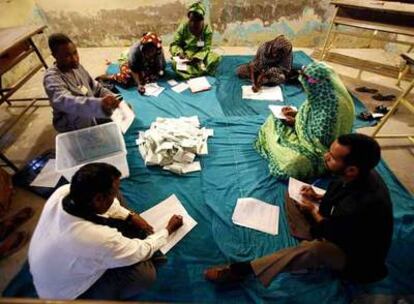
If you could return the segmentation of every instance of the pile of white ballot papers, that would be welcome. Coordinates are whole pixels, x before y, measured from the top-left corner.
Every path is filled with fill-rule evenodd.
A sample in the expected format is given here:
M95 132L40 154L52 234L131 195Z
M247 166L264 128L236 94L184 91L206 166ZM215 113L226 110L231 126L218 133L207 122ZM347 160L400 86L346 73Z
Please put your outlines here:
M274 205L269 204L254 198L239 198L237 202L235 209L232 216L232 220L234 224L245 227L253 229L270 234L274 235L278 235L279 217L279 207Z
M312 186L313 190L318 194L320 195L324 195L326 191L323 189L314 186L303 182L291 177L289 180L288 191L290 199L291 198L300 204L301 203L303 202L303 198L301 193L301 189L305 186ZM313 202L314 204L318 206L317 202Z
M197 222L190 216L181 203L175 195L172 195L166 199L155 206L151 208L140 214L140 216L146 220L154 229L155 232L160 230L166 227L170 219L174 215L181 215L183 218L183 225L175 232L168 236L167 244L161 247L160 251L165 254L176 244L189 232L197 225Z
M242 98L245 99L259 100L276 101L283 102L283 96L282 91L280 86L276 86L270 87L262 86L260 90L257 92L253 92L252 87L251 85L244 85L246 86L242 86Z
M201 170L201 166L199 161L194 161L196 155L204 155L208 154L207 138L214 135L213 129L200 128L200 123L196 115L191 117L169 118L158 118L153 122L148 130L140 132L137 141L140 153L144 161L147 166L157 165L162 166L164 170L167 170L177 174L184 174Z

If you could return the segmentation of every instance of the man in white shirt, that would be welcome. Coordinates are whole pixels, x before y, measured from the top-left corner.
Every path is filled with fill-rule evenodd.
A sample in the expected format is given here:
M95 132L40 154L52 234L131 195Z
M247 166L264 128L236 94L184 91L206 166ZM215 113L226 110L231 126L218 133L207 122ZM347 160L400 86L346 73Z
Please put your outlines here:
M29 263L36 290L40 298L59 299L91 298L100 299L124 299L135 295L155 281L156 273L151 257L167 242L167 236L183 225L182 216L173 215L166 228L154 233L152 228L143 218L121 206L116 196L119 191L121 173L113 166L102 163L94 163L83 166L74 174L70 185L59 187L46 203L30 243L29 252ZM147 236L143 239L137 238L143 230Z

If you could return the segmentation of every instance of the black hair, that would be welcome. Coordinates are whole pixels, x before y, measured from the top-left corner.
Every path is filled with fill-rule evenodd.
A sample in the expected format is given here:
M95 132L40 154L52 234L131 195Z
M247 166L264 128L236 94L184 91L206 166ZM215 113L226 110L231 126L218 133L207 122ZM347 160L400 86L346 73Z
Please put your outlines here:
M113 166L105 163L92 163L83 166L76 172L72 178L70 188L70 197L75 204L79 209L88 210L96 194L110 195L113 190L113 184L114 180L121 177L121 172Z
M353 133L354 134L341 135L337 140L339 144L347 147L350 149L350 153L344 157L344 161L347 166L356 166L359 170L361 175L366 175L379 163L381 156L381 150L379 145L376 140L366 135Z
M64 45L69 43L73 43L71 39L66 35L62 33L53 33L55 34L51 34L48 39L48 44L52 54L55 54L57 51L59 47L59 46Z
M193 19L195 21L202 21L204 20L204 16L201 14L195 11L190 11L187 16L189 17L187 18Z

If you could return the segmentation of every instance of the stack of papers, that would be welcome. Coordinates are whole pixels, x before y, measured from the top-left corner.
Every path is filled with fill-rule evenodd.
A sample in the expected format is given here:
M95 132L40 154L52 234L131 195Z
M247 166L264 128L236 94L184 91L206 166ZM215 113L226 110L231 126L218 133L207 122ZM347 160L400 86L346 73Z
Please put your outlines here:
M279 207L264 202L254 198L240 198L237 202L232 218L233 223L240 226L251 228L256 230L274 235L278 235L279 217Z
M316 193L320 195L324 195L326 192L325 190L311 185L303 182L291 177L289 180L288 191L290 199L291 198L300 204L301 203L303 202L303 198L301 192L302 187L307 186L312 186L312 187ZM318 206L319 204L315 202L313 202L314 204Z
M280 120L285 120L286 118L286 116L282 113L282 109L286 106L276 105L269 105L269 108L273 114L275 118L282 119ZM297 108L294 106L290 106L293 110L297 111Z
M208 154L207 138L214 135L213 129L200 128L200 123L197 116L192 117L170 118L158 118L152 123L150 128L144 132L139 132L139 137L136 141L141 155L144 161L147 166L156 165L162 166L164 170L167 170L177 174L184 174L201 170L201 166L199 162L195 160L196 155L204 155Z
M174 246L189 232L197 225L197 222L190 216L181 203L175 195L172 195L166 199L155 206L151 208L140 214L140 216L146 220L154 229L155 232L160 230L166 227L170 219L174 215L181 215L183 218L183 225L175 232L169 235L167 244L161 247L160 251L165 254Z
M186 64L190 62L190 60L188 59L182 59L178 56L174 56L173 59L176 63L176 69L179 71L187 71L188 65Z
M204 77L201 77L193 78L187 81L188 84L192 93L194 93L208 90L212 87L211 86L206 77L202 76Z
M135 114L129 106L125 101L121 101L118 107L114 110L112 115L111 118L120 128L122 132L123 133L127 133L126 132L132 123L135 118Z
M50 159L46 164L41 171L32 182L29 186L40 187L44 187L53 188L56 186L62 175L56 171L55 159Z
M242 86L242 98L245 99L261 100L276 101L283 102L283 95L280 86L276 86L270 87L263 86L257 93L253 92L252 87L251 85L247 86Z
M161 87L156 83L149 83L145 85L145 94L143 95L149 96L153 96L158 97L164 89L165 88Z

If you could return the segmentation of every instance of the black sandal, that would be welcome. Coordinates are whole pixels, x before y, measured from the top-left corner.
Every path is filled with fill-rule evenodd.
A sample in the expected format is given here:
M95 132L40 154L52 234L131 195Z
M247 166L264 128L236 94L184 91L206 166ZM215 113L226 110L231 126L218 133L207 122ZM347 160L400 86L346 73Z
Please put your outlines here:
M394 101L396 97L396 96L392 94L386 95L380 94L382 93L378 93L374 95L373 94L372 98L379 101Z
M365 93L369 93L373 94L378 93L378 90L373 88L369 88L364 86L363 87L359 87L355 89L355 91Z

